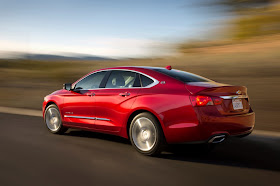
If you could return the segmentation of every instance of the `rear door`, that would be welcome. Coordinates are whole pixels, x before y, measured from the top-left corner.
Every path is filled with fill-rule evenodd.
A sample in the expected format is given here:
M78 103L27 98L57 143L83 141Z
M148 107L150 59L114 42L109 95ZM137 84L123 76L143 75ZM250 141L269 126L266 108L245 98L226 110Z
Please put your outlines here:
M112 70L110 75L106 83L102 89L95 90L95 98L96 102L94 108L96 119L95 127L99 130L116 132L120 130L124 123L127 115L130 111L130 109L136 98L141 87L139 78L139 74L135 72L122 70Z

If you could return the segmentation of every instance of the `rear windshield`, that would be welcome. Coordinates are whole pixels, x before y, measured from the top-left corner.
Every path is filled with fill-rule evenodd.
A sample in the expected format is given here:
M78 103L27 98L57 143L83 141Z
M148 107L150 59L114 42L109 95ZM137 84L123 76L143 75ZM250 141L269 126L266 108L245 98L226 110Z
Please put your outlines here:
M154 69L154 70L169 76L181 81L186 82L184 83L195 82L210 82L211 80L194 74L178 70L172 69L173 70L161 69Z

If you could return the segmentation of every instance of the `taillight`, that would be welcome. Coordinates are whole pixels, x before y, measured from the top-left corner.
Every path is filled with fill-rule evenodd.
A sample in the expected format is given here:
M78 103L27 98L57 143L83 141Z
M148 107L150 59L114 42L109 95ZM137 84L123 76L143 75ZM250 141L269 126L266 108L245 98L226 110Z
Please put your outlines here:
M212 97L212 98L208 96L203 96L197 95L199 96L191 96L190 98L193 106L199 106L214 105L218 105L222 104L222 99L217 97Z
M214 105L218 105L222 104L223 99L218 97L212 97L212 99L214 103Z

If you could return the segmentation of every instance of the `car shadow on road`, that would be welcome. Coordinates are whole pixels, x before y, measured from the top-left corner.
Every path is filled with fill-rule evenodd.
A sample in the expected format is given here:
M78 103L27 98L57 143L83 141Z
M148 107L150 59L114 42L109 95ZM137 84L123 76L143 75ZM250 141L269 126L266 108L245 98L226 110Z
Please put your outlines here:
M280 138L274 138L264 137L253 135L243 138L229 138L224 142L217 145L214 149L209 152L201 145L169 145L163 153L156 157L156 158L173 160L178 161L196 162L197 163L212 164L228 166L242 167L249 168L262 169L274 171L280 171ZM74 130L69 131L65 134L69 136L82 137L97 139L119 143L126 145L130 145L130 141L126 139L117 136L105 134L86 131Z
M94 132L81 130L77 129L70 129L64 134L68 136L79 137L84 137L98 139L109 141L120 143L126 144L130 144L130 141L127 139L117 136L101 133Z
M280 171L280 138L273 138L252 135L244 138L228 138L225 142L218 145L212 150L207 152L203 146L197 145L172 145L167 148L166 152L161 155L161 158L181 161L185 161L203 163L230 166L243 167L247 168L264 169L274 171Z

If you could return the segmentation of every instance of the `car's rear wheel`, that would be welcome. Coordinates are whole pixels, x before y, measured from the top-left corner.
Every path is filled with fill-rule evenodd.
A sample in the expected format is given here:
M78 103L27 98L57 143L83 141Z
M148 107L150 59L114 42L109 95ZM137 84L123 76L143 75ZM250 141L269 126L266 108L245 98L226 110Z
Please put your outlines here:
M131 144L135 147L137 151L143 154L153 156L159 154L163 149L164 143L164 139L162 130L160 125L156 118L151 114L147 112L145 112L139 114L135 116L131 123L129 132Z
M61 134L65 132L66 132L67 128L66 129L63 125L62 127L62 121L59 109L58 108L55 104L50 104L45 110L44 116L46 125L49 131L55 134Z

